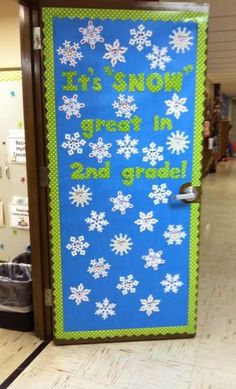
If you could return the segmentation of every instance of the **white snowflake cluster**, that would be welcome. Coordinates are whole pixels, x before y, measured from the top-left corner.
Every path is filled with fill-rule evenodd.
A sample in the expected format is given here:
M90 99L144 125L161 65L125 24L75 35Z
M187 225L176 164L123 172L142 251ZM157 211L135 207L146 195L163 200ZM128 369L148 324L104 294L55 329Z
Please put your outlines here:
M84 236L83 235L76 237L72 236L70 237L70 241L66 246L66 248L70 251L72 256L81 255L85 255L86 253L86 249L90 246L88 242L86 242Z
M121 291L123 295L127 295L129 293L135 293L136 291L136 286L138 286L139 282L140 281L135 280L132 274L131 274L126 277L123 276L119 277L120 284L118 282L117 289L121 290Z
M171 194L172 193L168 188L167 190L167 185L164 183L160 185L154 185L152 186L152 190L149 194L149 198L153 199L153 203L156 205L161 204L159 203L164 203L164 204L168 203L168 198Z
M152 315L153 312L159 312L160 310L159 305L161 301L162 300L155 299L151 294L146 298L148 299L140 299L141 305L139 311L144 312L149 316Z
M100 34L103 29L102 25L97 27L93 25L93 21L89 20L88 23L87 27L83 28L79 28L79 30L83 35L83 37L81 41L79 42L82 44L89 44L89 45L91 49L95 49L97 43L101 43L104 42L104 39Z
M181 153L183 153L188 149L190 141L187 139L189 139L188 135L185 134L185 132L176 131L175 133L171 133L171 134L167 139L166 145L168 146L167 149L171 151L172 154L176 154L178 155Z
M165 262L165 261L162 257L163 252L161 251L156 252L152 249L149 249L149 251L147 255L143 255L142 258L142 259L146 261L146 264L143 266L146 268L152 267L155 271L158 270L159 265L164 264Z
M85 221L89 226L89 231L92 231L103 232L104 227L108 225L109 223L105 218L105 212L97 212L93 210L92 209L90 216L85 219Z
M62 99L63 99L63 103L60 107L59 105L59 110L65 112L66 116L67 121L68 120L73 116L80 118L81 116L80 110L85 107L85 104L78 101L78 95L76 94L74 94L72 98L68 98L67 96L63 96Z
M69 66L75 67L77 63L78 59L80 61L83 57L82 53L78 50L80 50L80 47L78 43L73 43L73 45L71 45L71 42L65 40L65 41L62 46L64 47L62 47L60 46L57 50L58 53L61 58L59 58L61 64L69 64Z
M166 112L167 115L171 115L173 114L176 119L179 119L182 113L188 112L188 110L186 106L184 104L186 103L187 99L188 98L179 98L179 97L175 92L172 97L173 98L169 100L165 100L165 104L169 107L167 111Z
M140 229L140 232L147 231L153 232L154 228L153 226L160 220L154 218L153 215L153 211L151 211L146 214L143 212L139 212L139 219L137 219L134 223L138 225Z
M90 262L90 266L88 268L88 272L93 275L92 276L94 279L103 278L108 276L108 270L110 269L111 265L107 263L103 257L102 258L94 259L93 258Z
M145 47L147 47L151 46L151 40L149 39L152 35L152 31L148 30L146 30L145 26L142 24L138 26L137 29L130 29L131 40L130 38L129 43L129 44L136 47L138 51L142 51Z
M98 162L98 163L102 163L104 158L111 158L111 153L110 155L109 148L113 145L110 143L104 143L103 138L99 137L97 142L95 143L89 143L90 148L91 146L92 151L89 155L89 157L93 157L97 158Z
M129 195L125 195L120 191L118 191L117 196L118 197L110 198L110 200L113 204L112 212L113 211L121 211L119 212L123 215L126 214L126 210L132 208L133 208L133 206L130 202L132 195L128 194Z
M112 105L114 106L112 107L116 110L115 113L117 117L123 117L129 119L131 118L132 113L134 113L137 109L137 105L136 107L135 101L133 96L126 96L123 94L119 94L117 98Z
M112 251L117 255L119 255L123 256L124 254L128 254L128 253L132 248L133 242L132 244L131 238L128 237L127 234L124 234L120 233L119 235L115 235L111 240L110 246Z
M71 200L71 204L75 204L76 207L80 207L78 206L84 207L85 205L89 205L89 203L92 199L92 193L90 192L90 188L84 185L80 186L79 183L76 187L72 187L71 191L69 193L69 200Z
M111 304L109 300L107 297L101 302L96 302L96 308L95 315L100 316L101 316L102 319L105 320L110 316L114 316L115 314L115 312L116 304L112 303Z
M86 143L86 141L80 137L80 136L79 132L75 132L74 134L65 134L65 142L63 142L61 146L65 149L67 149L68 154L71 156L75 154L75 153L80 154L84 153L83 152L83 147Z
M114 44L109 44L105 43L105 47L106 51L107 51L103 57L103 58L111 61L111 64L113 68L118 62L122 62L122 63L126 62L124 54L126 53L127 49L126 47L122 47L118 39L117 39L112 43Z
M189 32L185 26L182 30L181 27L178 27L177 30L173 30L172 33L173 34L169 36L170 40L169 44L170 43L172 50L176 51L178 53L185 53L185 51L189 51L191 46L193 45L192 39L193 41L193 37L190 30Z
M166 240L168 245L181 245L183 240L187 235L184 231L182 225L169 225L167 229L167 231L165 231L163 235Z
M88 296L91 291L90 289L85 289L84 285L81 282L78 287L70 287L71 294L69 297L70 300L74 300L77 305L79 305L83 302L89 302L89 300Z
M133 139L129 136L131 135L126 134L123 139L120 139L116 140L116 142L119 147L117 150L117 154L122 155L124 155L124 158L128 160L130 159L132 155L138 154L138 148L136 147L138 144L139 140L137 139Z
M158 46L154 45L152 47L152 53L147 54L146 57L150 62L151 60L150 67L151 69L155 69L159 68L161 70L165 70L166 66L166 64L170 62L172 60L170 56L166 55L168 54L168 50L167 47L159 48Z
M183 286L183 282L180 279L180 275L178 274L172 275L168 273L167 273L164 280L161 281L161 285L164 286L164 293L167 293L172 292L176 294L181 286Z
M164 158L162 154L164 149L162 146L157 146L155 142L151 142L149 145L149 147L142 148L143 155L144 154L145 154L142 160L145 162L149 162L151 166L155 166L157 163L157 161L163 161Z

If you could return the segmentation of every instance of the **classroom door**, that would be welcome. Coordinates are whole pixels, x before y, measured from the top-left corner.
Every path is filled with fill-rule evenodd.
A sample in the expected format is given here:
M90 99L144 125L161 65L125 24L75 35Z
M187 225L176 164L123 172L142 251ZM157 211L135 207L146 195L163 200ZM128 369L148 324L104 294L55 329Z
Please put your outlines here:
M207 9L199 5L195 10L143 10L55 8L43 8L45 81L50 180L50 198L55 337L56 343L125 340L131 339L192 336L196 333L196 317L199 233L202 138L206 49Z

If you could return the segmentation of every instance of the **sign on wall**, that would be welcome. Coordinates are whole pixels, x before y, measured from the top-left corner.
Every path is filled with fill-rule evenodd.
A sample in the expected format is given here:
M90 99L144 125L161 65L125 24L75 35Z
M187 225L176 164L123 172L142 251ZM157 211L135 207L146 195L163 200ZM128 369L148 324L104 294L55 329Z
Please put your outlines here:
M10 163L21 164L25 164L26 162L26 154L25 143L24 130L20 130L18 129L16 130L10 130L10 132L8 138L8 162Z
M57 341L113 338L131 336L151 336L187 334L195 334L199 211L199 203L190 204L177 201L174 197L187 182L199 188L201 173L201 154L207 15L202 12L145 11L141 10L45 9L43 13L45 39L44 44L48 133L49 146L51 223L53 253L55 336Z
M13 196L12 202L9 205L10 220L10 224L11 228L29 230L29 213L28 202L28 198L24 197Z

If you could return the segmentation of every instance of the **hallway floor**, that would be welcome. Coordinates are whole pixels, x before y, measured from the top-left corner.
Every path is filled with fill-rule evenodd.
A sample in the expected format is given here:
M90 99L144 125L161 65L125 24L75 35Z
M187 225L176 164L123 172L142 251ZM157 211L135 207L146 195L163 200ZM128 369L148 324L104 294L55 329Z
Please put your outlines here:
M207 389L236 389L236 238L236 161L229 161L219 164L218 173L209 175L204 179L202 208L201 231L200 272L199 304L198 315L198 330L196 338L187 340L155 341L57 347L50 343L9 387L13 389L29 388L40 389L58 388L79 389Z

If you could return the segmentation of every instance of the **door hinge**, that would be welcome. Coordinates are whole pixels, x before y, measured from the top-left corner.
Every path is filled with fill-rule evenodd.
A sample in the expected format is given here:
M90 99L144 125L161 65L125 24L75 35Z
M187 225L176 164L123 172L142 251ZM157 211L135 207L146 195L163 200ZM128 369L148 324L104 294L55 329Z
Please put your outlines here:
M41 28L39 27L34 27L33 30L33 49L36 50L40 50L42 49L41 32Z
M40 186L43 187L48 187L48 182L49 184L48 177L48 168L45 166L41 166L43 167L39 167L39 178Z
M44 300L45 306L51 307L52 305L52 289L46 288L44 291Z

